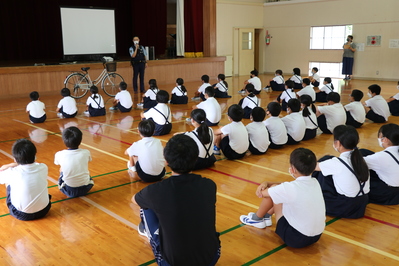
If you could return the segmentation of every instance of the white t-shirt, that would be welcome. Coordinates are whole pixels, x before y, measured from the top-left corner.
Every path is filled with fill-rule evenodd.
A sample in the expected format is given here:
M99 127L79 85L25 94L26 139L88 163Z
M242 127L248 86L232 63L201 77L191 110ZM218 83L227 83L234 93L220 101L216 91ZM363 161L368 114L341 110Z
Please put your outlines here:
M156 100L156 94L157 94L159 90L158 88L153 88L155 89L148 89L145 94L145 95L143 96L148 97L152 100Z
M314 102L316 100L316 96L315 91L311 85L309 85L303 88L299 91L297 92L298 96L301 96L305 94L310 96L312 98L312 102Z
M182 90L180 85L178 86L177 86L173 89L171 93L176 95L177 96L187 96L187 90L186 92L182 92L184 91Z
M60 151L55 154L54 165L60 165L63 175L63 179L66 184L71 187L78 187L88 185L90 182L90 175L88 167L88 163L92 160L89 150L85 149L70 149Z
M221 81L215 85L215 88L219 90L221 92L227 92L228 90L228 89L223 82L224 81Z
M244 125L241 121L239 122L234 122L234 121L229 124L221 128L222 133L229 136L229 142L230 146L233 150L239 154L241 154L247 151L249 146L248 132L247 131Z
M262 85L261 86L261 81L257 76L253 76L255 77L249 79L248 82L254 85L255 89L255 90L260 91L261 91Z
M170 124L172 122L171 113L168 105L163 103L158 103L155 107L151 108L143 114L146 119L152 118L156 124L157 123L159 125L164 125L166 124L165 117L166 117ZM154 110L157 109L158 111ZM158 113L161 112L162 114Z
M387 122L389 115L390 117L390 112L388 104L384 98L380 95L375 95L375 96L365 101L366 105L367 106L371 108L375 113L384 117Z
M295 93L295 92L290 89L285 89L285 91L283 91L280 97L281 102L282 101L285 101L287 104L290 99L296 99L297 97Z
M104 108L104 102L102 96L100 94L96 94L98 98L94 99L93 100L94 95L89 96L86 102L86 105L89 106L91 105L92 108L97 109Z
M193 131L189 132L187 132L184 134L190 137L195 141L197 145L199 150L199 154L198 157L203 158L208 158L206 148L208 151L209 156L212 156L213 152L214 139L213 132L212 128L209 127L209 133L211 142L207 144L204 144L199 140L197 131L194 135L194 133ZM197 136L195 135L196 133L197 135Z
M206 118L212 123L218 123L221 119L221 109L220 105L217 100L213 97L208 97L208 99L207 100L202 102L197 105L197 108L204 110L206 114Z
M270 141L277 145L282 145L286 144L288 140L287 131L285 125L282 120L278 117L273 117L273 116L263 121L263 122L267 129L270 134Z
M241 107L244 109L246 107L250 107L248 108L252 109L256 107L260 107L261 101L257 96L249 97L251 96L246 96L243 100Z
M152 137L145 137L140 140L134 143L126 150L130 157L134 156L138 156L138 161L142 170L147 174L155 176L161 174L165 166L165 160L163 156L163 148L160 140Z
M399 187L399 166L396 162L388 153L383 151L364 157L364 158L370 170L374 170L382 181L383 181L390 186ZM399 146L389 146L385 150L390 152L399 161Z
M302 84L303 82L301 76L295 75L295 74L289 79L291 80L298 84Z
M316 129L318 126L317 117L316 115L310 107L307 107L310 113L310 116L306 117L303 117L302 112L302 110L300 113L304 119L306 126L307 129Z
M399 100L399 93L398 93L393 96L391 96L397 100Z
M204 83L199 87L198 92L204 94L205 94L205 89L210 86L212 85L208 83Z
M317 73L313 73L312 76L314 80L320 82L320 77Z
M39 100L35 100L37 101L31 101L27 106L26 111L29 111L29 113L32 117L36 118L40 118L44 116L45 114L45 107L44 103Z
M361 102L357 101L354 101L344 106L345 110L350 112L350 113L355 120L360 123L364 123L366 114L364 107Z
M328 94L333 91L332 85L330 82L329 84L325 84L321 89L320 87L320 91L322 91L326 93L327 94Z
M0 173L0 184L7 184L11 186L11 202L17 210L27 213L35 213L44 209L49 203L47 175L48 177L48 167L42 163L31 163L33 164L19 165L1 172Z
M122 90L115 95L115 100L119 100L120 104L125 108L128 109L132 107L133 103L131 95L128 90Z
M274 77L273 78L272 80L276 82L278 84L283 84L285 83L284 78L280 75L278 75Z
M332 175L334 186L339 194L344 195L352 198L357 196L360 190L359 182L354 174L340 161L335 157L328 160L319 163L320 170L324 176ZM351 151L347 151L340 154L340 158L345 162L353 169L350 157L351 155ZM370 179L368 179L365 184L363 190L365 194L369 193L370 189Z
M315 236L320 234L324 231L326 218L325 213L326 212L324 200L320 186L317 180L308 176L302 176L291 182L285 182L273 187L269 188L268 192L271 198L276 205L282 203L282 209L283 215L290 225L301 233L307 236Z
M332 132L333 132L334 128L339 125L345 125L346 121L346 113L341 103L336 103L332 105L322 106L318 106L319 112L325 115L326 119L327 128Z
M246 126L251 144L259 151L262 152L266 152L270 144L270 142L268 136L268 131L264 124L261 122L252 122Z
M295 141L301 141L303 138L305 134L306 128L306 124L304 119L301 113L297 112L294 112L282 118L281 119L285 125L285 126L287 130L287 134L291 136Z
M78 111L75 99L69 96L65 96L67 97L63 97L59 102L57 106L57 108L63 108L63 112L70 115L74 114Z

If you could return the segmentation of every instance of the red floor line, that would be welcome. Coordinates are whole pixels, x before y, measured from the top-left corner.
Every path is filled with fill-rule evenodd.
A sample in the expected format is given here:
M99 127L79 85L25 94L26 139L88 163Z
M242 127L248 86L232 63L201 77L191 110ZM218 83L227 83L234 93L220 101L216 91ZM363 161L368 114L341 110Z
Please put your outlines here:
M225 173L211 168L206 169L220 174L221 174L231 177L244 181L250 183L257 185L259 185L261 184L254 181L246 179L236 176Z
M130 143L117 139L98 133L93 134L96 135L107 138L113 140L117 141L124 144L129 145L129 146L133 144L131 143ZM86 129L82 129L82 130L87 131L89 132L90 131Z
M386 225L396 228L398 228L399 230L399 225L397 225L387 222L374 218L368 216L364 216L364 218L380 223Z

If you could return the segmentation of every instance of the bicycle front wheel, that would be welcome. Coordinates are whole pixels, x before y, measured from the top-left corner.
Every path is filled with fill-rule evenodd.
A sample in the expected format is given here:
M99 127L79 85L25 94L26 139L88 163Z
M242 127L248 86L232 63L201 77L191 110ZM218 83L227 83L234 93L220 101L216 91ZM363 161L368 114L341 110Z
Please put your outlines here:
M113 97L117 94L119 90L119 86L120 82L123 82L124 80L121 75L120 75L116 73L109 73L103 78L102 83L102 88L107 95L111 97Z
M86 95L87 91L90 89L90 85L88 80L83 74L79 73L73 73L67 77L64 83L65 87L69 89L71 93L71 97L76 98L76 99L81 98Z

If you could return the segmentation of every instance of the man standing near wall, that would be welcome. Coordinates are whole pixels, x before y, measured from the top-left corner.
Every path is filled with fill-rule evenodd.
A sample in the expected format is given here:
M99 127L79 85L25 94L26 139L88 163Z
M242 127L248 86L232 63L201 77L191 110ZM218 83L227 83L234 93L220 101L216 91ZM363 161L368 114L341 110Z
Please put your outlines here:
M129 51L131 58L131 62L133 69L133 84L134 92L137 93L138 91L138 86L137 81L139 74L140 76L140 92L144 93L145 90L144 85L144 79L145 69L148 65L147 66L146 58L147 54L145 49L143 46L139 45L139 41L140 41L139 37L135 36L133 39L133 46L130 47Z

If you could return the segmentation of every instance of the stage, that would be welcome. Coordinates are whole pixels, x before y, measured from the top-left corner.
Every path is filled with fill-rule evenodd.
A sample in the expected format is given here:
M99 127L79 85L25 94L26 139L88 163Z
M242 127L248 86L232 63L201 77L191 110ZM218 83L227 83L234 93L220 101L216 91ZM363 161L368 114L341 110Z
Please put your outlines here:
M58 91L64 87L63 83L66 77L72 72L80 71L81 67L90 67L89 73L92 79L96 78L101 72L104 65L100 62L94 63L85 63L33 66L24 66L0 67L0 89L1 93L0 98L11 98L24 96L28 97L29 93L36 90L43 95L49 94ZM219 57L187 58L155 60L148 61L148 65L145 76L145 83L148 84L148 80L153 78L156 79L158 84L174 84L177 77L183 78L187 82L196 81L200 82L201 76L205 74L209 75L211 79L216 79L217 75L224 72L224 68L225 56ZM133 72L129 61L117 61L117 71L124 79L127 83L130 89L132 86L132 80Z

